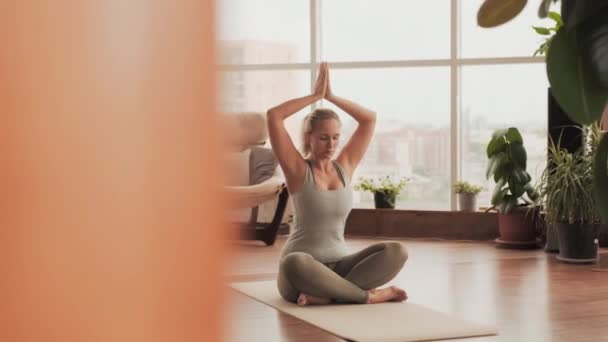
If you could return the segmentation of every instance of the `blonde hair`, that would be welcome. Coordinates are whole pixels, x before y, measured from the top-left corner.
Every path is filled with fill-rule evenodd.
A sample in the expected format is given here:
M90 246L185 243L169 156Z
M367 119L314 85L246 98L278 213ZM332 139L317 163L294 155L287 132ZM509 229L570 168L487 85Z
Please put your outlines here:
M302 125L302 154L305 159L311 154L311 148L310 143L308 137L314 130L318 125L320 121L333 119L341 124L340 118L333 110L324 108L320 108L315 110L311 113L305 116Z

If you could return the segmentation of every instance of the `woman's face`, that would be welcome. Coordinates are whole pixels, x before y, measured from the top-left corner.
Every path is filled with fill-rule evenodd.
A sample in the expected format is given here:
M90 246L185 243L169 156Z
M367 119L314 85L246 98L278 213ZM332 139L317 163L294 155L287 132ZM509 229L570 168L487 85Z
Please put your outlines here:
M322 159L331 158L335 153L339 144L341 123L334 119L328 119L326 120L321 120L316 126L310 134L310 143L312 156L316 159Z

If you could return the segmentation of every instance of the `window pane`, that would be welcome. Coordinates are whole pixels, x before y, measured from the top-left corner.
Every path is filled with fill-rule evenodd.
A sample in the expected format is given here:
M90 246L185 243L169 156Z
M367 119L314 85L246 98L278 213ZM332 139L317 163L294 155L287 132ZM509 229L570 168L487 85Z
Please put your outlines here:
M324 60L337 61L387 60L410 59L428 59L449 58L450 44L450 0L429 0L425 1L403 0L332 0L321 2L322 29L322 54ZM433 20L428 21L431 15Z
M331 70L332 90L339 96L343 96L377 112L378 120L375 133L369 149L353 177L353 185L361 177L375 177L387 175L404 176L411 180L397 202L397 208L418 209L449 209L450 125L450 94L449 69L441 67L432 68ZM340 145L344 145L356 127L356 122L346 114L326 101L323 105L335 109L343 120L343 138ZM373 207L373 196L369 193L355 192L355 207Z
M256 1L246 0L223 0L217 2L218 8L218 46L220 63L229 64L297 63L310 61L310 13L308 0L260 0Z
M535 2L529 2L522 12L516 17L510 21L504 24L494 28L482 28L477 25L477 12L484 0L464 0L460 2L461 10L461 26L462 28L461 43L462 51L461 56L465 58L496 57L532 56L534 52L545 39L535 32L531 26L552 27L554 23L551 19L538 19L537 12L539 1ZM551 10L560 12L555 4Z
M268 109L292 98L303 96L310 93L309 71L229 71L220 74L221 88L221 101L218 107L225 113L235 113L249 111L266 112ZM311 110L306 108L286 120L286 127L294 139L295 144L299 148L300 129L302 118Z
M486 180L485 175L487 160L486 147L494 130L516 126L521 131L528 157L527 170L532 177L533 184L538 181L546 162L547 130L547 82L544 63L539 64L526 64L491 66L477 66L463 67L462 72L462 143L462 175L464 180L471 181L484 186L485 190L478 199L478 204L484 206L489 205L495 184L493 180Z

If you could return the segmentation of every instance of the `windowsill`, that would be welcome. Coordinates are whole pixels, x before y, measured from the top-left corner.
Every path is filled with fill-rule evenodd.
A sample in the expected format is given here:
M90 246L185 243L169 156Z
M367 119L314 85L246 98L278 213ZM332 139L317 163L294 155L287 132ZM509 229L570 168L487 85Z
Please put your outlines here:
M361 208L354 208L348 218L346 225L346 231L347 235L364 236L401 237L420 238L433 238L467 240L492 240L498 236L498 221L496 212L487 212L482 211L472 212L429 210L387 209Z
M478 210L473 212L468 212L456 210L427 209L419 209L397 208L392 209L374 208L354 208L351 210L372 211L385 211L390 212L388 211L399 212L414 212L434 214L451 214L455 213L462 214L474 214L493 213L492 211L486 212L487 208L478 208Z

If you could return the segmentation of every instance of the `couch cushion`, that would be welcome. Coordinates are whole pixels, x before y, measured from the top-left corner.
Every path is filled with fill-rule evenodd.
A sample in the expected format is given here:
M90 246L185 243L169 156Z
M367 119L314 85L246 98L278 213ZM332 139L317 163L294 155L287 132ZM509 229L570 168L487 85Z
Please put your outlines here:
M259 184L272 177L275 173L278 163L278 162L272 150L268 148L260 147L253 147L250 152L249 165L250 185Z

